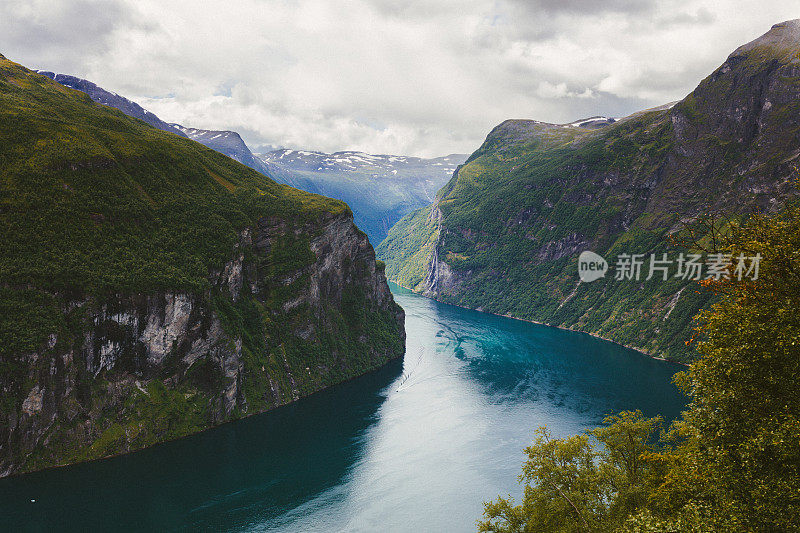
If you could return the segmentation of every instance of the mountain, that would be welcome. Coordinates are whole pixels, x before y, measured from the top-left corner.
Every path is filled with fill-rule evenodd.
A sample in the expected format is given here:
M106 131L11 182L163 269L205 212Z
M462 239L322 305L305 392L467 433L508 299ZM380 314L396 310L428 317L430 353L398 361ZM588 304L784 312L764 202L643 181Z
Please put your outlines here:
M113 92L106 90L87 80L64 74L58 74L48 71L36 70L34 71L63 85L86 93L94 101L118 109L127 115L145 122L156 128L185 137L186 135L173 125L165 122L155 115L134 102Z
M331 154L309 151L283 149L257 155L268 166L277 180L301 189L345 201L353 210L356 223L369 237L373 244L380 243L385 237L390 227L404 216L417 208L429 205L433 201L436 191L445 184L459 164L466 160L466 155L454 154L442 157L427 159L414 157L385 155L374 155L353 151L342 151Z
M737 219L749 213L775 211L795 192L800 132L800 21L777 24L767 34L735 51L684 100L590 128L550 124L529 120L508 120L491 131L483 144L438 193L435 204L410 214L394 226L376 252L387 264L387 275L394 281L437 299L467 307L591 333L656 355L682 360L693 357L687 346L692 318L711 296L690 287L673 266L666 282L659 275L650 280L616 279L622 269L589 284L578 281L578 255L587 249L599 254L613 266L621 254L645 254L647 269L650 254L668 253L674 262L682 249L671 244L669 236L681 238L692 220L705 213L723 213Z
M384 274L365 235L355 227L350 209L342 202L292 189L180 135L164 132L0 57L0 257L0 476L127 452L279 406L384 365L404 353L404 312L393 301Z
M338 152L331 154L309 151L280 149L255 156L237 132L228 130L210 130L188 127L175 123L166 123L134 102L102 88L89 81L72 76L44 71L36 71L64 85L86 93L95 101L115 108L130 116L140 119L157 128L189 138L223 154L279 182L310 192L345 201L352 208L357 226L366 232L371 242L377 244L385 238L389 228L402 217L413 210L430 204L436 191L450 178L457 165L463 163L467 156L458 154L430 159L403 156L373 155L357 152ZM594 127L610 119L594 116L579 127Z
M227 156L282 183L287 183L279 177L286 177L280 171L276 172L274 168L269 167L254 155L237 132L228 130L210 130L186 127L175 123L169 124L187 137Z
M231 131L208 130L186 127L176 123L167 123L151 112L143 108L138 104L116 93L107 90L87 80L66 74L57 74L49 71L35 70L39 74L46 76L63 85L85 93L95 102L117 109L129 116L143 121L156 128L196 141L270 177L268 173L270 169L254 156L237 132Z

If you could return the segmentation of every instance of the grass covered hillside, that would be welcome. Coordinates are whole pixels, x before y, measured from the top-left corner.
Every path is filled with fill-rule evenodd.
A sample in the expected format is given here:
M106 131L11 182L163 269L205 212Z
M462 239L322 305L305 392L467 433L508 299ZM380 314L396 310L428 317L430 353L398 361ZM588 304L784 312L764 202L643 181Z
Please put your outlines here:
M278 405L372 369L403 353L403 321L365 235L353 225L351 212L344 203L283 186L229 158L188 139L156 129L0 56L0 391L0 475L127 451Z
M793 191L793 167L800 152L800 22L792 21L774 26L766 35L732 52L727 61L678 104L641 112L596 129L512 119L499 125L439 193L433 207L410 214L394 226L377 252L386 263L389 278L443 301L593 333L648 352L677 359L689 358L685 344L693 315L708 301L708 294L688 287L688 281L673 276L645 281L650 255L679 251L670 248L670 236L679 238L691 219L705 213L724 213L735 218L752 212L775 210ZM584 250L596 251L612 264L612 272L594 283L578 283L577 256ZM614 257L623 254L646 254L641 280L614 280Z

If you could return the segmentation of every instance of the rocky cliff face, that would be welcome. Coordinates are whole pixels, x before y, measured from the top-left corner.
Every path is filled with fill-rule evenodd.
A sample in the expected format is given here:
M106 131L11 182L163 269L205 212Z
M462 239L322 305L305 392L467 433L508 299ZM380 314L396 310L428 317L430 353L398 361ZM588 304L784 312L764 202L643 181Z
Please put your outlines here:
M0 476L127 452L282 405L319 390L375 369L404 353L404 315L392 299L384 274L365 235L354 226L352 213L344 203L289 188L187 138L156 129L0 57L0 157L4 173L0 185L0 383Z
M378 249L379 257L387 262L388 277L425 294L461 305L590 332L657 355L685 359L691 319L710 296L685 289L688 282L671 278L665 282L634 280L614 283L613 275L588 285L577 280L577 258L582 250L593 250L613 262L617 254L660 254L673 251L666 239L702 213L723 213L735 217L756 211L775 211L793 194L800 142L800 22L792 21L774 26L765 36L734 51L727 60L682 101L613 121L598 122L593 129L513 119L500 124L439 193L433 207L411 215L398 223Z
M175 292L69 301L65 314L80 308L83 315L82 334L78 343L62 343L54 333L39 350L25 354L27 391L21 404L0 427L0 476L138 449L153 443L282 405L329 385L379 367L403 353L403 311L394 302L382 271L378 269L367 237L354 226L351 214L328 217L320 223L298 225L284 219L264 218L241 233L235 256L208 279L212 288L203 295ZM272 280L264 265L287 240L308 240L309 262ZM382 330L353 331L343 318L350 293L360 294L358 312L373 314ZM232 308L245 304L262 308L261 320L275 324L275 328L230 325ZM335 345L334 338L349 339L352 346L341 345L321 361L302 351L324 343ZM369 337L374 333L396 335L395 343L380 343ZM292 289L285 298L276 297L276 287ZM346 347L361 351L355 359ZM260 354L244 353L254 348L262 350ZM244 336L260 336L255 341Z

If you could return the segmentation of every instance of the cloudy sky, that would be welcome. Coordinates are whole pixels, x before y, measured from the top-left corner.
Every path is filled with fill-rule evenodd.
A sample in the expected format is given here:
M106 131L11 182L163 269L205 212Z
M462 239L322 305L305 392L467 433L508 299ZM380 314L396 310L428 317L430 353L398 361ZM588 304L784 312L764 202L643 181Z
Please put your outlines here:
M561 123L592 115L618 116L682 98L736 47L766 32L772 24L800 16L796 0L753 2L749 0L447 0L429 1L355 0L231 0L224 2L196 0L1 0L0 5L0 53L26 66L77 75L135 100L165 120L208 129L238 130L251 147L273 146L331 151L350 149L370 152L430 156L474 151L491 128L506 118L528 118Z

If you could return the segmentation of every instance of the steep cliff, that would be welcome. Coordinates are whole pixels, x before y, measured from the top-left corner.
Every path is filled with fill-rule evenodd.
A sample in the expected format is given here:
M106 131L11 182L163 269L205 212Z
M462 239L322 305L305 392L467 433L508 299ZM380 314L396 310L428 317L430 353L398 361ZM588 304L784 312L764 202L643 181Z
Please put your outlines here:
M355 227L351 211L343 203L291 189L192 141L157 130L0 57L0 296L0 476L126 452L278 406L381 366L404 353L403 311L393 302L384 274L365 235Z
M528 120L509 120L499 125L438 194L434 205L401 219L378 249L378 256L386 261L389 278L436 298L469 307L593 333L654 354L679 359L691 358L683 341L689 338L691 319L710 297L679 278L640 280L615 280L613 275L591 283L579 283L576 262L581 251L592 250L612 261L620 254L660 254L672 251L666 237L682 230L697 215L710 212L738 216L777 209L795 191L792 182L800 149L800 21L792 21L774 26L767 34L732 53L727 60L682 101L583 129L578 123L557 125Z

